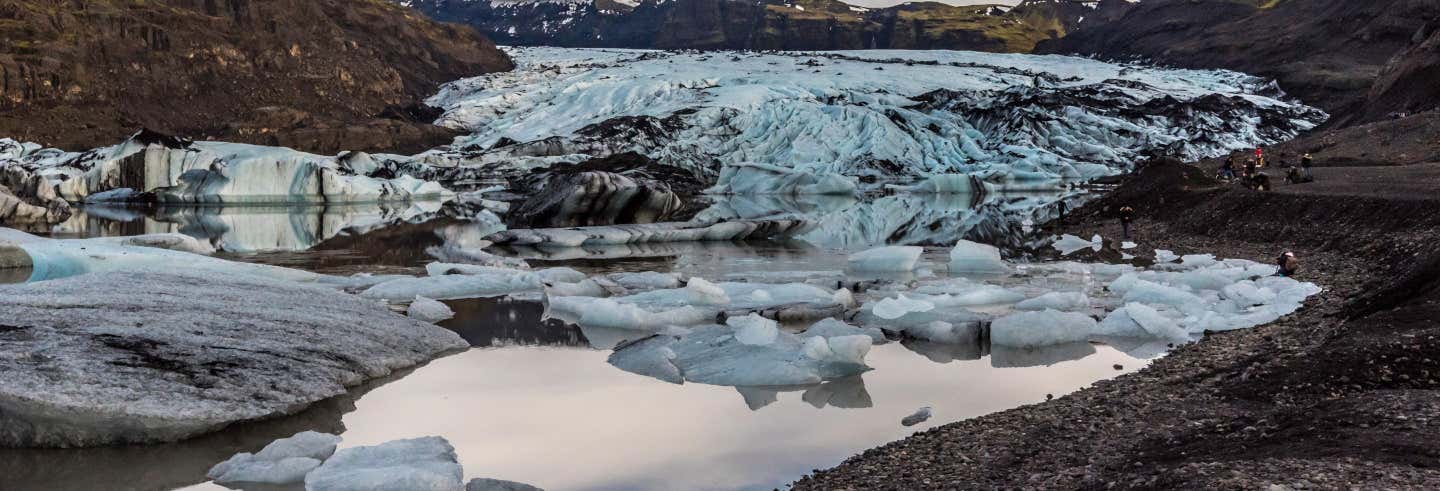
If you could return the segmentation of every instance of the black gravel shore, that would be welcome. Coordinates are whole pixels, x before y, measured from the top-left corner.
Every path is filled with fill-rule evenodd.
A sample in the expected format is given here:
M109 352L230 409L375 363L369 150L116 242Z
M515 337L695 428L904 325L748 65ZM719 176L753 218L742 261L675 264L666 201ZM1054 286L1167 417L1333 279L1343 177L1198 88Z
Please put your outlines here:
M795 489L1138 488L1440 488L1440 301L1440 198L1422 191L1440 189L1440 182L1406 184L1418 195L1378 197L1369 192L1345 193L1342 184L1330 183L1310 194L1301 187L1263 194L1212 182L1200 170L1174 162L1160 162L1127 179L1114 193L1077 211L1061 232L1119 237L1113 211L1127 204L1140 212L1136 236L1143 252L1159 248L1268 262L1284 250L1294 250L1302 260L1301 278L1326 288L1298 312L1275 323L1248 330L1208 335L1203 341L1181 347L1142 371L1101 382L1064 398L939 427L866 452L794 483ZM1413 173L1431 179L1434 172Z

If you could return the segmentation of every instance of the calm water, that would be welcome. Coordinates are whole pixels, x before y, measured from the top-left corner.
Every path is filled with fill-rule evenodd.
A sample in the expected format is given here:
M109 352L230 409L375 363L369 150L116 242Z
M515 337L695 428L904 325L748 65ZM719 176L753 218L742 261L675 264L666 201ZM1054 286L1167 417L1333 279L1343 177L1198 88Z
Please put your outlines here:
M831 466L860 451L937 425L1040 402L1147 364L1110 346L1085 343L1037 351L993 350L988 346L896 342L874 347L867 361L874 370L859 376L808 387L736 388L695 384L675 385L616 369L605 362L611 347L634 332L585 328L545 319L539 302L491 299L450 301L458 317L442 324L465 337L474 349L365 386L294 417L237 427L215 435L171 445L66 451L0 450L0 489L215 489L203 479L208 467L238 451L255 451L273 439L307 429L342 433L345 446L376 444L396 439L439 434L454 443L468 477L492 477L526 482L550 489L767 489L783 486L811 470ZM535 266L569 266L589 272L673 270L714 280L782 282L844 278L845 250L880 241L938 246L962 237L1013 247L1023 246L1057 197L1028 195L939 201L916 198L818 203L723 203L732 217L799 213L826 224L802 240L750 243L639 245L555 251L503 249L497 253L526 258ZM469 243L496 229L495 223L436 218L430 209L328 208L248 208L150 211L90 210L49 232L62 238L180 231L210 241L232 259L287 265L328 273L415 272L445 255L447 246ZM899 420L922 406L934 407L934 419L912 428L901 427ZM936 246L926 255L929 261L943 261L945 249Z

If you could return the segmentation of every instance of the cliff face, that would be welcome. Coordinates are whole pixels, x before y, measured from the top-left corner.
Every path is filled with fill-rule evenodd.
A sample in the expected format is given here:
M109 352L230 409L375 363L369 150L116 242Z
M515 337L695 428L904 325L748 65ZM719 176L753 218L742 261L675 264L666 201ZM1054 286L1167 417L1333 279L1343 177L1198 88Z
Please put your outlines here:
M1014 9L998 6L955 6L931 2L914 2L894 7L878 9L858 7L835 0L644 0L632 3L618 3L613 0L515 3L484 0L410 0L402 2L438 19L466 23L507 44L588 47L821 50L886 48L903 49L960 49L990 51L1027 52L1040 40L1063 35L1077 24L1078 19L1093 12L1094 1L1028 0Z
M469 28L433 22L405 8L379 0L0 0L0 136L77 149L114 143L141 127L194 137L291 146L326 153L343 148L369 150L410 150L449 140L450 132L429 125L417 103L443 82L513 67L509 59L484 37Z
M1064 38L1039 42L1037 52L1094 54L1104 57L1142 57L1169 64L1200 68L1228 68L1278 79L1284 89L1339 116L1332 124L1344 124L1377 116L1370 97L1378 79L1386 87L1376 87L1386 111L1400 110L1413 95L1405 95L1435 83L1391 83L1413 75L1424 81L1423 61L1391 61L1426 39L1440 22L1440 3L1429 0L1149 0L1132 4L1123 0L1103 0L1100 5L1111 4L1112 15L1085 24ZM1416 56L1427 51L1417 47Z

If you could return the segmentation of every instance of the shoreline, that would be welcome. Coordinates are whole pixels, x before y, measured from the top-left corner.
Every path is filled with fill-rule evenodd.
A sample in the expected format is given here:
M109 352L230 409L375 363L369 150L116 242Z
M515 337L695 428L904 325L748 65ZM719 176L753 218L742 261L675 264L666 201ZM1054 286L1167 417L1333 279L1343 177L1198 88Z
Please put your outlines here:
M1341 487L1360 481L1379 487L1440 485L1440 442L1440 423L1440 346L1436 313L1438 254L1421 244L1438 236L1435 217L1412 214L1415 209L1440 209L1435 200L1270 193L1217 187L1163 165L1134 174L1118 190L1075 211L1061 233L1119 237L1119 227L1109 210L1133 203L1140 212L1134 240L1146 254L1156 248L1268 262L1283 250L1294 250L1302 259L1300 278L1326 288L1301 310L1274 323L1246 330L1215 334L1175 350L1139 372L1107 380L1055 400L938 427L862 453L833 468L799 479L793 489L1055 488L1166 487L1252 488L1273 485L1293 487Z

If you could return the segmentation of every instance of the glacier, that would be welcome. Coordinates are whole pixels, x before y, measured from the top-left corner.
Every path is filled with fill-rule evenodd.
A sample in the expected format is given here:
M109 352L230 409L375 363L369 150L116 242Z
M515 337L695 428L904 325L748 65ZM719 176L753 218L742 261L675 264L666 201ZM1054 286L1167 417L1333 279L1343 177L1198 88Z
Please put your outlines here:
M1168 154L1191 160L1286 140L1325 121L1326 113L1288 100L1270 81L1236 72L1168 69L1063 56L1006 55L956 51L906 51L718 53L528 47L508 49L518 69L449 83L427 102L446 111L436 123L468 133L450 146L417 156L417 161L443 168L528 169L633 151L714 179L735 169L771 166L824 175L917 178L949 174L973 175L995 185L1034 189L1046 180L1093 178L1122 171L1149 155Z

